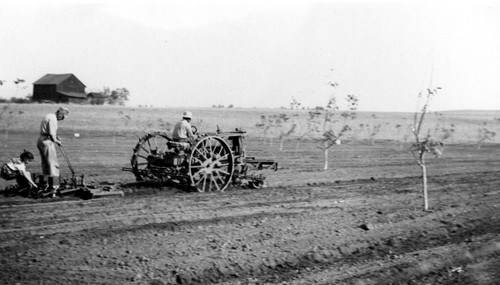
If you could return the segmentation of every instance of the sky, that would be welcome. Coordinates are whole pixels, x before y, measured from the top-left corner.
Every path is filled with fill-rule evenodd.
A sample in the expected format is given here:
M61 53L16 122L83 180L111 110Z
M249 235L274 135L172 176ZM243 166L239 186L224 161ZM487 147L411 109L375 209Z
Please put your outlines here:
M359 109L365 111L390 111L413 112L419 109L418 94L430 86L442 88L431 104L433 110L500 110L500 0L448 1L377 1L251 0L114 1L0 0L0 24L2 35L0 44L0 98L23 97L32 94L34 82L46 74L72 73L85 84L87 93L104 89L127 88L130 92L129 106L144 105L158 107L210 107L218 105L252 108L271 108L288 107L294 98L305 107L325 106L330 95L336 95L341 109L347 93L359 97ZM330 82L339 83L338 88L331 88ZM16 84L18 78L26 81Z

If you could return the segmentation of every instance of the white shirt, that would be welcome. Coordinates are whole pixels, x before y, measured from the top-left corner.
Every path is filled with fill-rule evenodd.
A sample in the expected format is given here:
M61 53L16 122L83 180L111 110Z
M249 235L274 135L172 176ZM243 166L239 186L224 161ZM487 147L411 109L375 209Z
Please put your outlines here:
M14 158L9 160L8 159L7 165L11 170L16 171L25 172L26 170L26 165L18 158Z
M185 120L182 120L176 124L173 131L173 136L172 134L173 139L182 139L193 138L194 136L193 132L192 131L190 123Z
M40 135L49 136L51 136L54 141L56 140L58 124L57 118L55 114L51 113L52 114L47 114L43 120L42 121L40 127Z

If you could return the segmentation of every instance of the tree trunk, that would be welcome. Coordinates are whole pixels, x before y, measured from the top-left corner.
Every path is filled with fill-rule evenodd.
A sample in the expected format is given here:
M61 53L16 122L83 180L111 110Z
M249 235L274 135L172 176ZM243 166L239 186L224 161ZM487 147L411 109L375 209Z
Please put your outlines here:
M298 139L296 145L295 152L295 156L297 156L298 151L300 143L300 139Z
M324 170L327 170L328 168L328 148L325 147L324 152Z
M422 171L423 185L423 194L424 210L427 211L428 209L428 204L427 181L427 177L426 168L425 164L421 164Z

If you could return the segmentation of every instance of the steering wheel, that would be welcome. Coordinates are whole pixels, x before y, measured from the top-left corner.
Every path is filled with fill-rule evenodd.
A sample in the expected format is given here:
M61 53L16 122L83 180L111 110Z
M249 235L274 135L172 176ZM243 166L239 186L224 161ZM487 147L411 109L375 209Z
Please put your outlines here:
M194 135L197 135L198 132L197 127L196 128L193 124L191 127L191 129Z

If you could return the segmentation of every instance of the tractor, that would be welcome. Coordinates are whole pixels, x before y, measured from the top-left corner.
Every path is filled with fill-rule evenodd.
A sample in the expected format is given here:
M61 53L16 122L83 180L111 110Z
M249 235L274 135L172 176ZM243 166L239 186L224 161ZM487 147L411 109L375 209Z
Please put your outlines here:
M264 188L265 182L264 170L278 170L278 163L272 160L262 159L246 156L244 141L244 136L246 132L238 128L229 132L222 132L217 126L217 131L213 133L198 134L196 126L192 126L193 133L197 134L197 138L189 143L174 141L169 133L162 131L156 131L148 133L141 137L133 150L133 154L131 158L131 167L125 167L121 170L133 172L137 181L165 181L200 192L224 191L229 186L241 186L256 189Z

